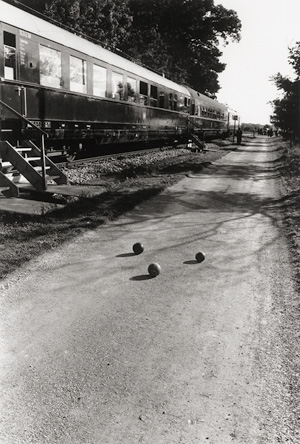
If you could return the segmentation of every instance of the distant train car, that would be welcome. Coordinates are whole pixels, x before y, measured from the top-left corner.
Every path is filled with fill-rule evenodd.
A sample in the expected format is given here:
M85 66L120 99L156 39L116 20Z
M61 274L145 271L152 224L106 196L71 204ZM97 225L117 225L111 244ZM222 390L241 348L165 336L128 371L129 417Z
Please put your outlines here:
M187 140L192 129L201 133L219 134L226 130L226 110L224 106L189 88L175 83L104 48L5 2L0 0L0 100L15 110L48 133L47 149L67 148L71 151L92 154L108 146L119 144L147 142L149 144L168 143ZM1 113L1 140L9 140L13 142L26 138L35 140L35 133L28 124L24 124L17 116L2 106Z
M190 120L195 129L202 131L203 136L209 136L209 135L225 137L228 131L228 112L226 106L190 88L187 88L191 95Z
M241 124L240 120L240 116L236 111L229 108L228 107L227 114L227 123L228 133L229 135L234 133L238 128Z

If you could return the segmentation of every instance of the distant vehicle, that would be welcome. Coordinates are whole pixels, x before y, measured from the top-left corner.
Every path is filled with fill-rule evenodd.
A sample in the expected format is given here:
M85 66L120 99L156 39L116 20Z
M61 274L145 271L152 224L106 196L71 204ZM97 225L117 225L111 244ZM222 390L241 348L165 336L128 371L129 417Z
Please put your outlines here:
M66 149L70 152L81 152L87 155L94 155L119 144L139 144L146 143L150 146L162 143L187 142L192 132L201 138L221 136L225 137L232 128L231 111L224 105L192 89L169 80L106 49L38 17L0 0L0 80L0 100L12 108L47 133L46 148L50 150ZM8 140L15 143L23 139L35 140L35 131L10 111L2 103L1 126L1 140Z

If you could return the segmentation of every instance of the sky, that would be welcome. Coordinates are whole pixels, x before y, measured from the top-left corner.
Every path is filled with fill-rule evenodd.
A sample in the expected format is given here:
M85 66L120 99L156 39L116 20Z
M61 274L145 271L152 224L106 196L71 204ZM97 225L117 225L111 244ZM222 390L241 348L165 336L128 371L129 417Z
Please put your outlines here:
M277 98L280 94L269 78L280 72L284 76L294 79L294 72L288 61L288 48L294 46L296 42L300 40L300 0L215 0L214 4L222 4L225 8L235 10L242 23L241 40L238 44L230 42L225 48L222 44L219 49L224 53L220 60L227 65L224 72L219 75L220 90L217 95L217 100L226 104L241 115L241 122L268 124L272 113L272 108L269 102Z

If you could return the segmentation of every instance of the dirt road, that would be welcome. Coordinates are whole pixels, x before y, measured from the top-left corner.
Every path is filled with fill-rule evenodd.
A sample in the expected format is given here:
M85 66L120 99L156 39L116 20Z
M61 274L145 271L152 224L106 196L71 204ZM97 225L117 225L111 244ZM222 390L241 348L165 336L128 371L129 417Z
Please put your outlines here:
M286 301L295 299L290 256L282 231L278 206L280 182L274 164L279 155L268 138L260 138L219 160L202 174L187 177L165 192L114 223L90 232L56 251L39 258L3 283L1 291L1 381L0 444L58 443L63 444L225 444L229 443L252 444L299 443L291 399L289 361L289 331L285 332ZM163 273L150 280L146 269L151 262L159 262ZM144 244L145 252L137 256L132 253L132 244L138 241ZM206 252L206 260L200 264L195 261L196 251Z

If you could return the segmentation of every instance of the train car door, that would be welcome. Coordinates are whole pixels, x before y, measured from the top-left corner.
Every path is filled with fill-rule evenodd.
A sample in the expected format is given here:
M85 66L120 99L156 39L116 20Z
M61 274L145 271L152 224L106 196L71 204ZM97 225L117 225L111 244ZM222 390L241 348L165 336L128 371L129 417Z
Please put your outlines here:
M3 59L3 76L1 80L1 86L0 97L3 102L15 111L23 116L27 116L26 88L20 84L19 77L19 45L16 33L10 30L3 29L1 34ZM1 138L10 139L18 136L19 132L22 127L21 119L14 113L10 111L2 104L1 111Z

